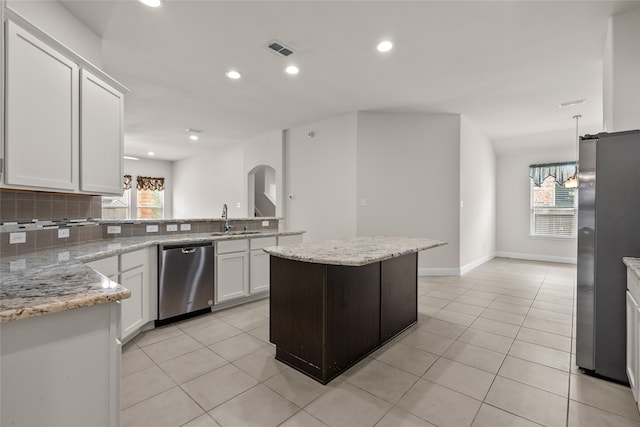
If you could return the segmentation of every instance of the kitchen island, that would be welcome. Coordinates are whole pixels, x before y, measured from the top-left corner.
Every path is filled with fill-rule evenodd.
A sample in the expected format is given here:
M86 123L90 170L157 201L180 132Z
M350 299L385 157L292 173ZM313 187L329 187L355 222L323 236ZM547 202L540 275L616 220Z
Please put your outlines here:
M417 322L417 274L418 252L446 244L444 241L414 238L386 237L356 237L358 238L264 248L270 255L270 341L276 345L276 359L302 372L325 385L345 370L410 326Z

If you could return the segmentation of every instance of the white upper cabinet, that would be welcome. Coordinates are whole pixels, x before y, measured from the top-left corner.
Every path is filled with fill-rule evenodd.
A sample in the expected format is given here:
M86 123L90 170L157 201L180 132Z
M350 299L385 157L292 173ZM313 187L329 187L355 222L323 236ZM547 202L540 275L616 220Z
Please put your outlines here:
M91 194L122 195L123 113L123 92L127 90L98 69L93 68L82 59L32 27L33 34L12 21L6 20L5 78L6 98L5 116L6 136L4 155L5 172L0 186L12 188L51 191L76 192Z
M84 192L89 192L99 194L122 194L123 119L124 100L122 94L84 69L81 71L80 136L80 189Z
M78 148L78 115L79 93L78 66L73 62L10 21L7 21L6 72L6 144L5 149L6 183L13 185L72 191L76 189Z

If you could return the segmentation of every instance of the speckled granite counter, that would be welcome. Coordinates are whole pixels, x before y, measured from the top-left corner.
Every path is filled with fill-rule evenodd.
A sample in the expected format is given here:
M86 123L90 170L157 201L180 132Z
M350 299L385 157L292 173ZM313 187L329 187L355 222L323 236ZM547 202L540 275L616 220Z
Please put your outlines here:
M288 259L313 263L335 265L360 266L397 257L447 244L445 241L417 238L374 236L376 237L359 237L341 240L331 240L319 242L288 245L284 247L271 247L263 249L271 255Z
M219 235L208 233L151 236L104 240L86 244L37 252L29 254L0 258L0 323L114 301L129 298L130 291L84 265L83 263L145 248L153 245L251 238L301 234L303 231L269 231L252 234L233 234Z
M626 257L624 257L623 260L624 263L629 269L630 270L634 272L636 276L640 279L640 258Z

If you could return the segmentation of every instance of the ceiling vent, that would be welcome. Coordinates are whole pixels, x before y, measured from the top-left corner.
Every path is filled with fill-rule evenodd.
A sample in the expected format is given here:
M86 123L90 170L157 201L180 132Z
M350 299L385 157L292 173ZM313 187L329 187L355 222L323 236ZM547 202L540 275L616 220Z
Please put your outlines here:
M275 40L268 43L267 47L274 52L285 57L289 57L295 53L292 49L286 46L282 43L278 41Z

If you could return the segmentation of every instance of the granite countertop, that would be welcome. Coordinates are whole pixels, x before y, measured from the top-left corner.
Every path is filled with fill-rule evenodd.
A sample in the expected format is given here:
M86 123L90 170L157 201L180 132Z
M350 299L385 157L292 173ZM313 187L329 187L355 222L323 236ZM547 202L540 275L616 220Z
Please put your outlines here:
M294 244L281 247L268 247L263 250L271 255L283 258L300 261L323 264L354 266L360 266L393 258L447 244L447 242L436 240L419 238L391 237L376 236L374 237L359 237L341 240L333 240L311 243Z
M245 234L233 233L220 235L216 233L201 233L151 236L112 239L73 246L40 251L28 254L0 258L0 323L129 298L130 291L83 264L83 263L145 248L154 245L239 239L302 234L303 231L273 231Z
M634 272L636 276L640 279L640 258L627 257L623 257L623 261L626 266L632 271Z

